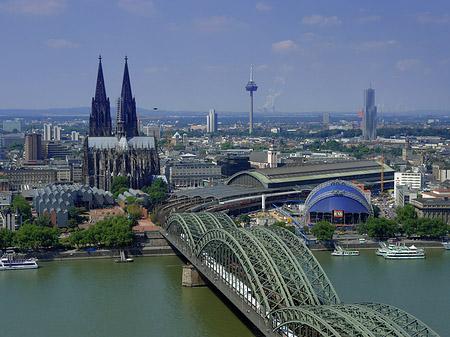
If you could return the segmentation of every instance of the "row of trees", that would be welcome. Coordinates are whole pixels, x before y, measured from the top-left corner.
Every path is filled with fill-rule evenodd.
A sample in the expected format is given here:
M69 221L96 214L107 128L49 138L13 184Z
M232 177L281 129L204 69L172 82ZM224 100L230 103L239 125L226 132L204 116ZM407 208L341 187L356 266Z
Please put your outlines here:
M133 224L134 226L133 220L129 219L126 215L121 214L113 217L108 217L96 223L95 225L91 226L86 230L73 232L69 238L69 244L75 247L85 247L90 245L94 246L115 247L130 245L134 239L134 233L132 230Z
M4 249L8 247L18 247L22 249L35 249L41 247L47 248L50 247L55 247L59 246L59 236L60 232L58 228L53 228L48 226L50 219L44 216L39 220L34 222L26 221L16 233L4 228L0 228L0 248Z

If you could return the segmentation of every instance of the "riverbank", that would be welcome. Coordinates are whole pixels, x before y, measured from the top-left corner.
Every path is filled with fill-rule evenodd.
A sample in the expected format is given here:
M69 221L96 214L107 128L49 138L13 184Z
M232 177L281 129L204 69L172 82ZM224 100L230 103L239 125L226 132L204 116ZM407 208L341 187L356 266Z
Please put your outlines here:
M166 240L162 234L158 231L146 231L138 236L136 240L136 245L131 247L126 247L122 249L127 257L147 257L170 256L180 255ZM59 261L73 259L112 259L120 257L120 249L115 248L89 249L84 248L64 251L39 251L27 253L27 257L35 257L42 261ZM409 246L413 245L419 248L430 249L445 249L440 241L410 240L404 240L400 243ZM379 248L378 242L354 243L347 243L344 241L336 241L343 247L347 249L358 250L375 250ZM330 251L334 250L334 244L315 243L308 246L311 251Z

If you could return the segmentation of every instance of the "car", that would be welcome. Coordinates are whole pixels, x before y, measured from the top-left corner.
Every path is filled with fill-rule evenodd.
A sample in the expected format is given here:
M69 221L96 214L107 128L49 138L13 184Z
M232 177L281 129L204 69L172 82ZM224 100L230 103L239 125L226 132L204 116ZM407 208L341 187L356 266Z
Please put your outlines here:
M344 232L339 232L338 235L344 235Z

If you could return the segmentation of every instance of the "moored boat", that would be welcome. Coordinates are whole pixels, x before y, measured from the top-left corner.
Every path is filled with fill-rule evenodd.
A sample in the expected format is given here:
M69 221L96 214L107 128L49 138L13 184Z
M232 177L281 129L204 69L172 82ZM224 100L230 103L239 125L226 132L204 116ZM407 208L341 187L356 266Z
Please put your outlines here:
M421 259L425 258L425 250L421 248L418 248L413 245L409 247L405 246L397 246L393 248L389 248L388 251L382 256L386 259Z
M450 250L450 242L443 242L442 244L446 250Z
M330 254L333 256L357 256L359 255L359 251L353 250L345 250L341 247L340 246L336 246L334 251Z
M35 269L39 267L37 263L37 259L33 258L24 259L22 258L18 258L14 251L10 250L7 250L5 254L3 254L0 260L0 270L14 270L31 269Z

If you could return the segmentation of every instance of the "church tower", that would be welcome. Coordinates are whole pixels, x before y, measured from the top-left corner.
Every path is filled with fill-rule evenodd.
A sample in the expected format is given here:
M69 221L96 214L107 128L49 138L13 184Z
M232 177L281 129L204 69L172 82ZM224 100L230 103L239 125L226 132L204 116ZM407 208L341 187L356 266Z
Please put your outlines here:
M118 100L117 108L116 131L116 135L118 138L125 137L134 137L139 136L138 123L137 124L136 106L135 99L132 94L127 61L128 57L125 57L125 64L121 96Z
M111 127L110 104L109 98L106 95L103 73L102 68L101 56L99 56L99 63L97 80L95 96L92 100L92 106L90 118L89 123L89 137L104 137L111 136L112 127Z

